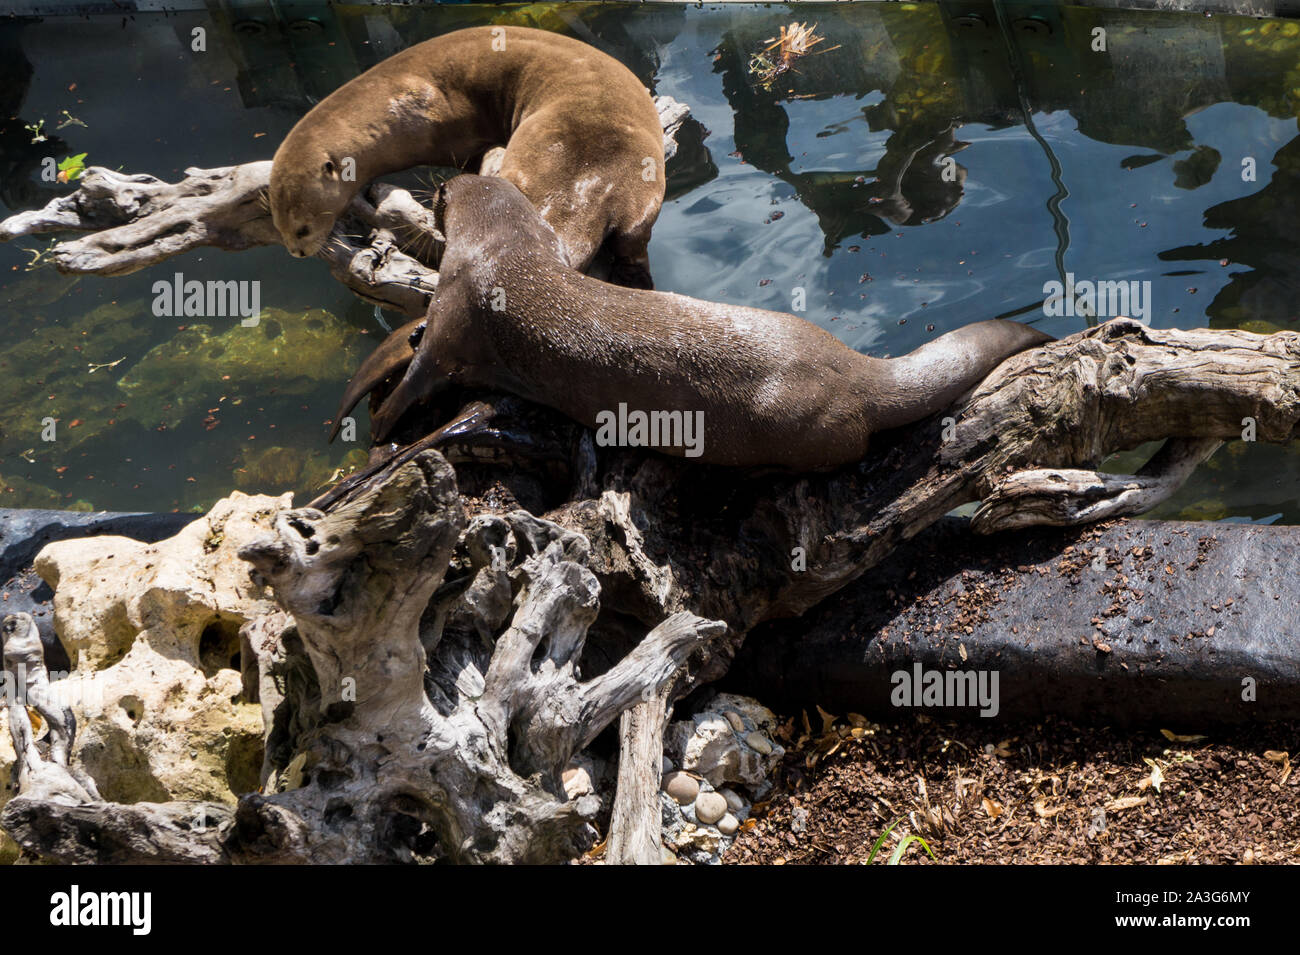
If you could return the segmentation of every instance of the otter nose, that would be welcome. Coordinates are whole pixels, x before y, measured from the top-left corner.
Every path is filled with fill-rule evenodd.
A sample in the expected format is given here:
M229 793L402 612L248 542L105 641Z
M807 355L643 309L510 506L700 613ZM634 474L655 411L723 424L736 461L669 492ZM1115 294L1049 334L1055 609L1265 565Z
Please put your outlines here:
M293 256L298 257L306 257L306 253L300 247L294 247L289 250Z

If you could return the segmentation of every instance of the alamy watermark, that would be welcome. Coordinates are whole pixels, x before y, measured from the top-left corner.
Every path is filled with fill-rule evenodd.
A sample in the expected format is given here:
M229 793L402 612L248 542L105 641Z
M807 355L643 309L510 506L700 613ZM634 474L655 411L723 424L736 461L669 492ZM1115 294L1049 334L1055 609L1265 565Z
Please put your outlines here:
M920 662L915 662L911 671L897 670L891 676L891 704L897 707L944 707L957 708L978 706L981 717L992 718L999 712L999 673L995 670L926 670Z
M51 895L50 925L60 927L97 926L128 926L137 937L151 933L151 893L147 891L83 891L74 883L67 892L57 892Z
M1066 273L1064 284L1056 280L1045 282L1043 288L1044 299L1043 310L1046 317L1128 317L1149 324L1151 308L1151 282L1147 280L1111 280L1093 281L1087 279L1076 281L1074 273Z
M632 447L681 448L685 457L694 458L702 455L704 448L704 411L657 411L628 410L628 404L620 402L617 411L603 410L596 414L597 429L595 439L597 445L604 447Z
M184 279L183 273L177 272L171 280L158 280L152 287L154 298L152 309L155 317L180 317L203 318L240 317L242 326L251 327L258 325L260 310L260 280L201 281Z
M97 679L97 674L83 675L77 680L69 680L69 671L48 671L48 685L38 680L30 689L35 690L36 694L29 693L29 686L26 663L19 663L14 671L0 669L0 703L7 707L35 705L34 695L45 695L52 706L76 706L82 713L93 716L102 713L104 697L102 682Z

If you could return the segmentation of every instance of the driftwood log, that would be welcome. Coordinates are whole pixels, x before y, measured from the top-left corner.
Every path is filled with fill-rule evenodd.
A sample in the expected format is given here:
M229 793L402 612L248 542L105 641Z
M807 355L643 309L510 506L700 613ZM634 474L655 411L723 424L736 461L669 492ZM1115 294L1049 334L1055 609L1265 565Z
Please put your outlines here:
M654 793L664 719L673 699L724 673L746 633L765 620L800 614L890 557L895 548L962 503L982 501L973 525L982 533L1031 524L1074 524L1141 512L1165 497L1221 442L1244 436L1280 443L1300 436L1300 334L1158 329L1119 319L1011 358L948 412L881 438L869 458L828 475L757 475L593 444L578 426L514 399L482 395L452 427L358 476L309 507L282 513L274 537L248 543L242 555L273 590L281 612L254 622L244 635L267 685L293 688L262 703L273 715L263 793L244 796L234 811L176 803L146 808L82 801L75 808L27 789L8 804L0 821L27 849L62 861L551 861L569 858L593 839L594 799L566 800L559 776L571 757L622 715L620 776L609 849L610 861L653 861ZM258 232L257 202L232 183L244 173L227 171L228 196L209 207L219 222L178 235L160 187L133 204L130 177L92 176L89 194L0 227L7 236L70 227L104 229L53 255L60 269L112 272L115 256L130 245L104 236L122 228L145 228L129 259L141 267L199 243L243 249ZM397 190L372 191L362 218L376 227L365 249L340 252L348 266L334 272L357 293L413 314L423 299L389 300L381 263L397 262L397 284L408 290L415 249L395 237L427 234L419 206ZM527 457L530 434L561 475L543 486L513 458L478 451L508 435ZM1162 438L1167 443L1138 475L1102 475L1095 470L1106 455ZM503 488L538 514L492 506L483 486ZM174 827L198 812L215 823L191 828L188 852Z

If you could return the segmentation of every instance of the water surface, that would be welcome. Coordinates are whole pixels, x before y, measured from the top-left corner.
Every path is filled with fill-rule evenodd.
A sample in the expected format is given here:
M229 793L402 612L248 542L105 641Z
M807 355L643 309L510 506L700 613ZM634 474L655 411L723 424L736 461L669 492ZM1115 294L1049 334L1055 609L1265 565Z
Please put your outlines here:
M311 104L374 62L413 42L462 26L499 21L562 30L612 52L654 89L688 104L708 135L670 168L669 194L650 249L657 287L708 299L789 311L801 294L808 318L863 352L895 356L968 321L1009 315L1064 336L1105 316L1043 314L1044 284L1064 277L1149 283L1149 323L1162 327L1294 329L1300 172L1300 25L1292 22L1020 4L806 4L799 7L561 4L514 7L287 7L283 24L213 19L205 15L0 20L0 214L35 207L70 188L40 181L40 161L86 152L89 163L176 180L187 166L219 166L265 158ZM327 424L347 375L384 333L371 309L340 288L320 262L294 260L278 247L238 253L198 250L128 277L70 280L28 264L48 243L31 239L0 248L0 504L154 510L205 508L232 489L309 494L349 460L347 447L326 445ZM1300 447L1235 443L1224 447L1158 515L1256 521L1300 522ZM265 315L255 329L231 319L168 319L154 316L152 285L179 272L187 279L259 280ZM816 24L824 43L765 85L751 58L794 19ZM190 50L193 27L208 28L207 52ZM1149 447L1111 462L1111 468L1135 468ZM57 441L41 441L42 420L58 418ZM1097 28L1105 31L1106 51L1093 50ZM45 143L26 128L44 119Z

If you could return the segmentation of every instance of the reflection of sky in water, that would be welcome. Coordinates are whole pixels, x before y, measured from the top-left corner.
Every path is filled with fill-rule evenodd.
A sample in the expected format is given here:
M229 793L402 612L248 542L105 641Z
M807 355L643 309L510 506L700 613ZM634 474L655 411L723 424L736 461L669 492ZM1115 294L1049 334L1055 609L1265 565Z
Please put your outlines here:
M957 116L955 159L967 174L957 207L923 225L896 225L882 234L864 199L892 138L910 130L905 119L894 129L869 129L864 112L888 108L890 90L828 87L815 98L772 98L790 123L783 146L773 138L737 157L737 120L713 52L729 37L783 22L779 9L727 7L628 10L616 30L591 19L591 28L614 44L631 42L658 59L656 91L684 101L704 126L717 177L666 203L651 244L651 267L659 289L756 307L790 310L795 289L806 290L806 317L863 352L897 355L967 322L1013 312L1058 336L1083 328L1082 318L1042 318L1043 283L1056 279L1058 242L1047 203L1055 190L1047 155L1024 126L1013 99L1001 126ZM1209 181L1192 190L1175 186L1175 163L1194 157L1191 148L1141 164L1157 152L1148 145L1104 143L1079 133L1079 117L1056 101L1033 122L1061 166L1069 240L1063 266L1078 279L1151 281L1153 324L1203 327L1208 305L1247 264L1161 258L1161 253L1208 244L1233 232L1204 226L1207 208L1259 193L1271 181L1274 155L1296 137L1296 120L1272 118L1256 106L1222 101L1179 118L1168 114L1152 137L1177 142L1184 126L1193 146L1222 156ZM37 71L21 107L23 117L53 117L69 105L89 126L63 132L72 152L90 151L89 162L176 179L186 165L214 166L268 157L304 107L243 106L232 63L219 50L202 60L180 54L177 22L139 15L128 25L129 45L119 43L118 21L49 21L26 30L22 46ZM101 481L75 490L101 507L188 507L224 493L238 448L236 431L265 430L274 419L279 444L312 452L323 448L322 422L332 414L341 383L279 407L269 399L215 449L216 436L183 429L159 445L136 448L137 459L151 459L156 477L138 494L125 491L139 476L116 473L116 449L87 449ZM287 309L326 308L375 331L369 308L355 304L319 263L292 262L277 248L230 255L205 249L128 278L85 281L45 313L75 315L111 300L149 304L149 284L178 270L193 278L261 279L263 304ZM1162 514L1172 514L1204 498L1216 498L1232 515L1300 520L1295 451L1241 446L1224 450ZM907 35L934 20L934 8L807 8L802 16L849 49L888 41L882 77L905 87L917 42L945 44L944 36ZM1200 21L1166 16L1159 21L1161 39L1141 41L1143 55L1157 57L1186 30L1210 67L1222 60ZM1131 105L1111 93L1113 108L1093 125L1120 139L1125 128L1143 131L1153 103L1138 89ZM831 251L812 204L851 217ZM463 8L419 11L424 36L438 17L496 16ZM2 274L27 260L22 244L0 247ZM10 335L24 335L24 317L6 306L0 316ZM0 473L11 473L15 441L0 435ZM1253 84L1277 85L1269 62L1247 71ZM199 478L198 486L174 487L170 466ZM1241 158L1257 160L1257 182L1242 182ZM862 204L828 209L825 197L860 197ZM1116 59L1116 77L1135 75ZM1125 23L1142 23L1144 14L1126 13ZM174 333L160 321L157 342Z

